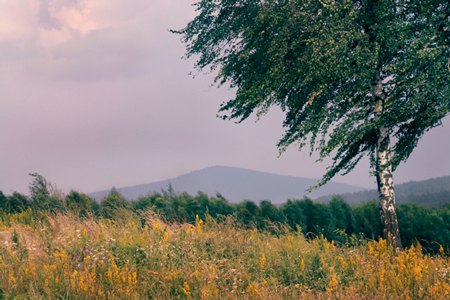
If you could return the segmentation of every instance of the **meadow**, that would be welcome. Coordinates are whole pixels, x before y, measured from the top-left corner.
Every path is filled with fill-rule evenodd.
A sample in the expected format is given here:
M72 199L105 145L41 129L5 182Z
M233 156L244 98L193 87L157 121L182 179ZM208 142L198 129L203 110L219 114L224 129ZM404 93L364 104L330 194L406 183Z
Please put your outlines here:
M271 231L245 227L232 217L214 218L207 215L202 219L198 217L191 223L168 222L151 210L141 210L136 213L125 209L117 211L120 218L111 219L90 215L82 216L69 212L43 212L30 209L19 213L4 215L0 223L0 299L448 299L450 295L450 268L448 256L443 247L436 255L424 254L419 243L402 252L397 252L384 240L375 241L341 233L345 242L337 243L320 236L313 239L306 239L301 230L293 230L285 225L270 224Z

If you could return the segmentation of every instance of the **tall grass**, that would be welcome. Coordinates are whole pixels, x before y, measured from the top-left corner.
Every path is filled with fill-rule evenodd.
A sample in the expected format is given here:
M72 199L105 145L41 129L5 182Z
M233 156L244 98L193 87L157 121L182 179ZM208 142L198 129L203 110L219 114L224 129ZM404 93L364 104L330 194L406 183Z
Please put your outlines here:
M423 255L420 246L396 253L384 239L377 242L347 237L347 243L339 244L320 238L308 241L300 234L286 228L274 227L272 233L242 228L230 218L219 223L208 216L205 221L198 218L194 224L169 223L150 211L142 211L137 215L126 210L120 211L123 215L115 221L90 217L81 219L72 214L35 214L31 210L18 214L4 216L0 223L0 299L7 299L448 299L450 295L450 272L449 260L442 248L440 255L433 256Z

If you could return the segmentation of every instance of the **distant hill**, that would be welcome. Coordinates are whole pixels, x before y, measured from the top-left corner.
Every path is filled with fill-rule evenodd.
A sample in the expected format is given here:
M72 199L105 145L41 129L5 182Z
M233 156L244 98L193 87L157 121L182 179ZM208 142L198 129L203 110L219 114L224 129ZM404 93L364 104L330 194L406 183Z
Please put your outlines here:
M308 188L317 184L319 180L315 179L280 175L234 167L217 166L204 169L179 176L175 178L151 183L128 187L116 188L124 197L131 200L155 192L159 192L163 189L167 190L170 183L175 192L187 192L190 194L196 194L199 190L213 196L218 192L229 201L234 203L238 203L244 200L251 200L257 203L262 200L269 200L273 203L282 203L287 201L287 199L302 199L306 194ZM363 188L351 185L333 182L329 182L324 186L311 193L308 197L315 198L331 194L350 193L363 190ZM99 200L110 192L106 190L88 194L92 197Z
M416 203L420 205L435 206L441 206L446 203L450 203L450 176L434 178L422 181L412 181L401 184L394 185L396 200L396 204L409 203ZM360 203L363 201L374 200L378 201L378 192L374 188L373 190L369 190L340 194L340 196L348 203L352 205ZM320 202L327 202L331 200L332 196L330 195L318 197L316 200Z

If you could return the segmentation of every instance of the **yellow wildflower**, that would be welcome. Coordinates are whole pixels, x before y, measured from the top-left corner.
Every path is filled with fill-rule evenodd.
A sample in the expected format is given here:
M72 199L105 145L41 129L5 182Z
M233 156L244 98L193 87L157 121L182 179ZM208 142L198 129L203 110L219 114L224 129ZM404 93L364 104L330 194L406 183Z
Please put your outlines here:
M252 297L258 296L259 294L258 288L256 283L252 282L254 283L252 283L248 286L246 291L247 291L248 294Z
M184 285L183 290L183 291L186 295L190 295L191 294L190 289L190 288L187 282L185 280L183 287Z
M264 253L260 259L260 267L262 272L265 272L266 260Z
M334 291L337 289L338 282L336 276L336 274L333 274L331 279L329 283L330 290L333 292Z

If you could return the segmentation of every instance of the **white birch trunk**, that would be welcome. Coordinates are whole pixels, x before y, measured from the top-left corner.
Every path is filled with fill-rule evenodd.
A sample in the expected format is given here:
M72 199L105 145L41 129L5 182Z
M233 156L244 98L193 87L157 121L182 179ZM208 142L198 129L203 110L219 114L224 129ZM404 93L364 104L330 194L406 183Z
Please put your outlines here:
M396 249L403 250L395 207L396 207L393 181L392 168L389 162L391 159L389 134L386 127L381 124L378 128L377 136L376 159L376 174L379 197L381 222L383 230L383 238L391 241L393 245ZM375 115L376 120L379 120L383 113L386 96L382 88L382 83L378 74L374 94L376 100Z

